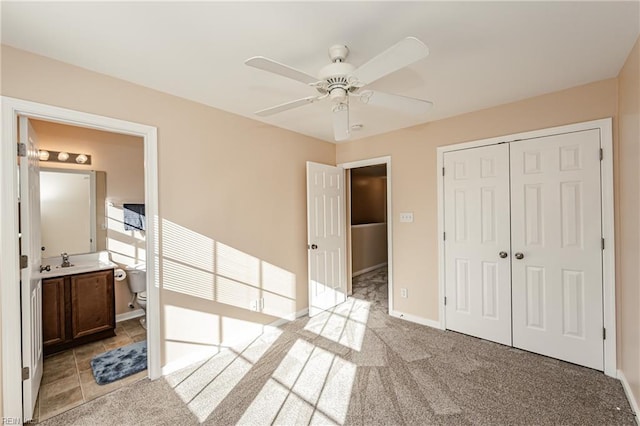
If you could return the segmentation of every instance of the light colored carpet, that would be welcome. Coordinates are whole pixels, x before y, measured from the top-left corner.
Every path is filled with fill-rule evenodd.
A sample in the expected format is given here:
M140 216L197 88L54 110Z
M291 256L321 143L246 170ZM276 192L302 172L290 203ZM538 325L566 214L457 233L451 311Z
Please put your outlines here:
M354 285L354 296L341 306L310 319L305 317L272 331L245 345L225 350L208 360L154 382L143 380L45 421L43 425L191 425L201 423L215 425L286 425L329 424L380 425L476 424L481 425L634 425L634 419L620 383L596 371L452 332L445 332L390 317L386 313L386 269L359 276Z

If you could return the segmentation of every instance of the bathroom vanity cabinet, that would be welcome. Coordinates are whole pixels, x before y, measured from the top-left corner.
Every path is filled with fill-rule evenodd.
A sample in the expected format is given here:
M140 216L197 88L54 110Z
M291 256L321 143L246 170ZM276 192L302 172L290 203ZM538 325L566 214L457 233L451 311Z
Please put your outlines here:
M114 275L113 269L43 279L42 284L43 293L42 302L43 340L44 355L47 355L90 342L110 337L115 336L115 308Z

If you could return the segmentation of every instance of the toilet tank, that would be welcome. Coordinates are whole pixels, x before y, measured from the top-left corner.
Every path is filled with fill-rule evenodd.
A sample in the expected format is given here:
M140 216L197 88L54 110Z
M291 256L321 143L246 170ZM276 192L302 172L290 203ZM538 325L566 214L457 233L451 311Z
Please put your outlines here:
M141 264L130 267L125 268L128 280L129 287L132 293L140 293L146 290L146 264Z

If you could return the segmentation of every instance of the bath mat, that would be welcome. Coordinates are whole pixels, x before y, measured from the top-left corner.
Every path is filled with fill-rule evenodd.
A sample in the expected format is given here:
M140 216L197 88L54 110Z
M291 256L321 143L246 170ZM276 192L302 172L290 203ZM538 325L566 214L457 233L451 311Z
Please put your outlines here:
M96 382L100 385L104 385L139 372L147 368L147 345L146 340L105 352L94 357L90 362Z

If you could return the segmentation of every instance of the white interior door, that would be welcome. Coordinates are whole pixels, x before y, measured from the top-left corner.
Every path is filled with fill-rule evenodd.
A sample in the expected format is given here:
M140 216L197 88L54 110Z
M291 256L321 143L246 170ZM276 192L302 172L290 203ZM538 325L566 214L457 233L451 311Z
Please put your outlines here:
M511 143L511 197L512 235L513 344L517 347L603 371L603 328L601 236L600 139L598 130L590 130Z
M446 328L511 346L510 234L509 193L509 144L501 144L465 150L449 152L444 155L445 245Z
M311 162L307 162L307 190L308 246L309 293L309 316L313 316L346 300L347 289L346 284L345 254L346 250L345 220L346 216L345 199L344 170L340 168Z
M23 367L29 368L29 378L23 381L23 412L24 422L32 419L43 371L42 322L42 287L39 272L41 261L40 207L39 174L39 161L37 137L28 119L24 117L19 117L20 142L26 146L27 157L20 157L20 211L21 255L28 255L28 265L21 270L22 349Z

